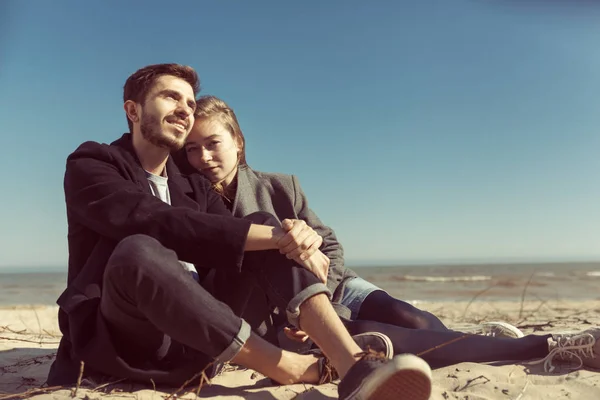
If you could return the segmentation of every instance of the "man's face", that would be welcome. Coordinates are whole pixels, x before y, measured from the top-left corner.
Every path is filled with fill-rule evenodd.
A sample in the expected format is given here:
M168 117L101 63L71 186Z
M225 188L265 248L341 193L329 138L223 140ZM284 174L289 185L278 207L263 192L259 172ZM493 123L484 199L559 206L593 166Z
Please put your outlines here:
M195 108L195 97L192 87L183 79L168 75L164 75L157 78L154 85L147 94L145 101L141 106L140 125L141 134L147 141L158 147L166 148L171 152L182 148L188 135L192 128L194 121L193 113Z

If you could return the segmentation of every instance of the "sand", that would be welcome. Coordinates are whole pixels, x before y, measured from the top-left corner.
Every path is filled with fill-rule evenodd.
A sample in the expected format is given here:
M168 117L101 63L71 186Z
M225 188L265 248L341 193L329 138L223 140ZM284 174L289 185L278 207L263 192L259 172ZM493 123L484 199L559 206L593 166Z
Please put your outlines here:
M563 364L552 373L546 373L541 365L502 362L489 364L461 363L433 371L434 381L432 399L600 399L600 372L588 369L572 369ZM56 320L57 308L49 306L19 306L0 309L0 398L71 399L74 388L42 389L46 392L32 392L43 385L56 350L60 336ZM524 332L535 334L587 328L600 325L600 301L539 301L522 304L517 302L483 302L421 303L417 306L433 312L452 328L466 329L481 321L504 320L519 326ZM213 380L211 385L203 387L199 396L203 398L229 399L337 399L335 383L317 387L309 385L271 386L270 381L250 370L242 370L231 367ZM80 399L165 399L176 388L159 388L121 383L101 388L80 387L74 396ZM195 399L194 391L177 397Z

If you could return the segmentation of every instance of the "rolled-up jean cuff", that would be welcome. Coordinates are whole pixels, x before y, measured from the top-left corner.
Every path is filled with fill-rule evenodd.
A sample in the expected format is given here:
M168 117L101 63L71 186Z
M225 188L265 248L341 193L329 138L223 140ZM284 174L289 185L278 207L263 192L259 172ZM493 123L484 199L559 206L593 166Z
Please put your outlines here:
M332 295L331 293L325 284L321 283L317 283L307 287L297 294L288 304L286 312L289 323L300 330L299 322L300 312L300 306L308 299L318 294L326 294L331 301Z
M215 358L215 362L224 363L230 361L238 354L250 336L251 332L251 327L246 321L242 319L242 323L239 331L230 344L222 353Z

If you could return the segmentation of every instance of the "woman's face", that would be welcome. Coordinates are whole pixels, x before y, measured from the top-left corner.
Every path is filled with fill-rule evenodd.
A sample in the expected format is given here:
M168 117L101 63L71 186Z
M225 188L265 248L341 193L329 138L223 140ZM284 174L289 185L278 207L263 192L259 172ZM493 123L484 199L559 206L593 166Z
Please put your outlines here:
M185 148L187 158L190 164L208 178L211 182L215 183L221 181L225 186L229 185L237 173L238 155L241 150L238 144L233 138L231 134L219 120L208 120L196 120L192 129L186 141Z

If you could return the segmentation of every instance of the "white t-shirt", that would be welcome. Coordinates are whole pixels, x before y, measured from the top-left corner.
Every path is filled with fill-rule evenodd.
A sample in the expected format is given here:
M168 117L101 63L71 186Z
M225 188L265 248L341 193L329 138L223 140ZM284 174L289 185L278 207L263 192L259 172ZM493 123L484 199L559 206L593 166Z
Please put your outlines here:
M171 205L170 194L168 186L168 178L166 175L166 168L165 170L165 176L161 176L153 174L147 171L145 171L152 192L155 197L157 197L166 203ZM184 269L188 271L193 275L194 279L198 280L198 274L196 269L194 265L190 263L181 260L178 262L182 265Z

